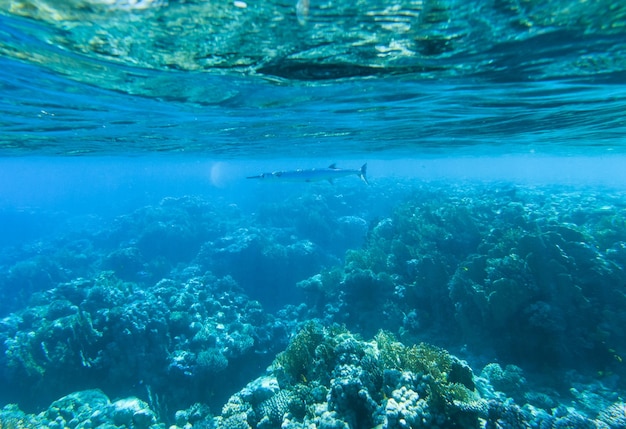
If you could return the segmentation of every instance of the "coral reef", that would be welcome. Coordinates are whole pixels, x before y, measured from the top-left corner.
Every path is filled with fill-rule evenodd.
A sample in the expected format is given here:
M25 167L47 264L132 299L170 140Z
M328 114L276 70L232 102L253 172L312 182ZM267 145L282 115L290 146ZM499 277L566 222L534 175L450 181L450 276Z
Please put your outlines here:
M3 354L0 360L8 384L16 386L15 395L31 396L43 385L49 386L41 399L91 385L91 380L98 380L99 385L111 392L127 392L146 382L154 394L166 396L176 403L195 402L190 399L221 395L220 382L226 368L231 365L236 368L245 356L262 356L285 340L285 332L275 327L272 317L265 314L258 303L248 300L234 281L228 277L220 279L207 274L182 281L165 279L148 288L139 288L136 284L122 282L111 273L104 272L95 281L81 280L62 285L36 297L33 306L5 321L0 327ZM139 394L146 395L145 386L135 390ZM248 370L240 368L242 378Z
M390 196L375 189L338 188L326 194L313 187L308 193L274 198L247 215L242 208L194 198L169 199L75 234L68 230L52 240L26 244L0 255L0 375L1 427L85 427L153 429L174 425L179 428L503 428L623 428L626 335L622 328L626 323L626 232L624 195L503 186L427 188L398 186ZM482 370L477 378L469 365L440 347L446 348ZM412 194L397 206L398 193Z
M617 394L606 389L600 384L586 384L588 391L580 391L568 407L563 403L554 407L540 408L525 402L522 407L512 398L496 390L487 378L474 376L472 369L464 362L442 349L426 344L408 346L399 342L389 333L381 331L370 341L364 341L341 326L327 327L315 322L307 322L263 374L231 396L222 407L220 415L214 416L207 404L199 403L175 412L170 429L259 429L288 428L292 429L365 428L397 429L404 428L473 428L480 429L582 428L611 429L624 427L624 402L607 402ZM0 428L20 428L47 427L51 429L70 427L112 429L165 429L167 417L159 414L157 402L149 404L133 396L111 401L101 390L87 390L70 394L54 402L45 410L37 414L25 414L15 405L8 405L0 410ZM497 386L524 390L524 376L519 368L488 364L482 374L491 377ZM592 406L586 413L580 401L596 395L599 403L609 403L600 413Z
M480 398L475 388L471 369L465 364L441 349L423 344L408 347L396 341L391 334L380 332L373 341L365 342L339 326L326 327L309 321L294 338L285 351L279 354L267 375L259 380L276 380L271 390L263 389L260 397L249 394L250 387L234 395L229 401L216 421L219 428L241 427L240 422L245 421L250 428L306 427L311 428L343 427L348 428L373 427L397 428L410 427L431 427L436 424L442 427L478 427L479 417L487 415L487 402ZM268 385L260 381L256 385Z
M352 201L359 201L356 196L324 196L309 193L306 199L264 203L257 214L244 217L240 208L233 204L224 206L197 197L165 198L157 205L144 207L111 220L96 219L67 228L48 240L40 240L0 254L0 289L0 316L27 306L31 295L80 278L95 278L102 270L113 271L120 280L141 284L153 284L183 266L195 265L220 277L230 275L245 289L247 294L273 310L278 310L282 305L300 302L302 297L292 285L320 271L323 266L337 264L349 247L362 245L367 227L367 221L352 214ZM6 290L18 290L17 295ZM236 268L246 266L245 271Z
M381 327L409 340L427 339L446 346L461 342L475 351L493 349L501 360L551 371L562 367L620 371L622 357L626 352L624 332L614 328L624 322L625 295L621 290L626 282L623 245L626 240L626 228L619 217L625 206L619 196L588 194L582 200L579 194L516 187L494 189L477 197L471 189L448 189L444 192L419 191L404 204L397 207L392 215L371 224L366 247L348 251L343 269L331 269L299 283L316 309L312 314L329 322L342 322L355 331L372 336Z
M111 402L107 396L99 390L87 390L73 393L55 401L44 411L36 415L27 415L10 405L0 410L0 429L35 428L62 429L69 427L82 429L95 428L163 429L165 425L157 423L157 416L145 402L133 397L126 398Z
M293 285L298 281L316 273L324 264L336 260L327 258L318 246L308 239L296 240L289 231L274 229L246 227L237 230L214 241L208 241L203 244L194 262L201 267L218 275L230 275L249 293L252 298L261 301L268 309L277 310L286 304L299 301L301 297ZM245 267L246 269L233 270L233 267Z
M493 387L495 389L504 393L508 396L518 400L522 399L526 388L526 381L523 375L522 369L514 365L507 365L504 369L498 363L490 363L484 367L480 375L488 380Z

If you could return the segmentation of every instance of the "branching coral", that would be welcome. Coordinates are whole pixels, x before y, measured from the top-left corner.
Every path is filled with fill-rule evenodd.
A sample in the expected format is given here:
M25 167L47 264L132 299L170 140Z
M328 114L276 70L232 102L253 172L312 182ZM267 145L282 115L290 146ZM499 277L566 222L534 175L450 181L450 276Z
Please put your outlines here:
M397 341L391 334L381 331L372 342L364 342L341 327L328 328L311 321L294 337L286 350L277 357L271 369L282 389L256 405L249 402L256 396L248 392L235 395L229 403L238 404L235 414L248 416L247 421L255 420L258 428L285 427L347 427L355 428L380 426L388 429L411 427L477 427L479 416L487 417L487 406L475 390L472 372L468 366L442 349L423 344L408 347ZM297 409L307 411L299 415ZM225 417L234 415L230 411Z
M419 394L426 399L430 407L446 413L469 412L474 414L481 413L484 409L480 399L474 391L475 387L471 369L465 364L442 349L426 344L421 344L408 347L397 341L391 334L381 331L375 338L379 355L379 361L384 370L407 371L419 378L416 388Z
M314 322L307 323L291 341L286 350L278 355L276 362L277 366L280 371L287 379L282 381L288 384L306 383L315 377L321 377L328 365L332 365L334 357L334 346L336 345L337 335L348 332L343 328L336 326L330 328L326 328Z

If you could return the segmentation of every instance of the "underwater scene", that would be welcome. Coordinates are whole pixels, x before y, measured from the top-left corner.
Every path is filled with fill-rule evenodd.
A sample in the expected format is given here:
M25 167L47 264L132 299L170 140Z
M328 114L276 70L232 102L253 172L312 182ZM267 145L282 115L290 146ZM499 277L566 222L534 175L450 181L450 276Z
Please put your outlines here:
M612 0L352 0L0 0L0 428L83 429L625 429L626 423L626 3Z

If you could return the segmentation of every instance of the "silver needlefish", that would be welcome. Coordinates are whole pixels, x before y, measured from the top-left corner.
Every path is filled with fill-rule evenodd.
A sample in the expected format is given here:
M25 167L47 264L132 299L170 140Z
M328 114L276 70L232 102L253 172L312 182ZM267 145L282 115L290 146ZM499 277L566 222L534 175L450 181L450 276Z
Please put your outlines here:
M249 179L259 179L275 181L306 182L311 182L327 180L332 184L334 179L352 175L357 175L368 185L366 174L367 168L367 163L363 164L360 169L338 169L334 163L325 168L300 169L288 171L279 171L268 173L264 173L254 176L246 177Z

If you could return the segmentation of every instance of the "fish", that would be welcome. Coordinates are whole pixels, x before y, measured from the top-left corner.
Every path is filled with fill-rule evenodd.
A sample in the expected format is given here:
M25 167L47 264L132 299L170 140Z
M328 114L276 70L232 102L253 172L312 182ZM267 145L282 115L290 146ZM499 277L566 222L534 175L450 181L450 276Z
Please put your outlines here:
M254 176L248 176L247 179L275 180L279 181L300 182L311 182L327 180L332 184L334 179L352 175L357 175L364 183L369 184L366 174L367 170L367 163L363 164L360 169L344 169L338 168L335 163L326 168L299 169L288 171L279 171L268 173L264 173Z

